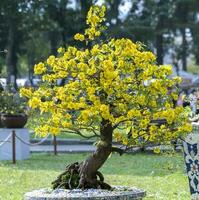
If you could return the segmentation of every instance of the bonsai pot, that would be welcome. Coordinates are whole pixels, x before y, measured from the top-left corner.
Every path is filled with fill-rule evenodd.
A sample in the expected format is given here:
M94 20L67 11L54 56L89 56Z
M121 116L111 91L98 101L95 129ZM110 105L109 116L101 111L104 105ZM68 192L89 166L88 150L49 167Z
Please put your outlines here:
M27 122L27 115L23 114L12 115L10 114L1 114L1 122L4 127L9 128L23 128Z
M111 191L107 190L97 189L89 189L85 190L77 189L70 190L62 189L50 190L52 189L41 189L26 193L24 197L24 200L71 200L120 200L141 200L146 196L146 192L143 190L135 188L131 188L119 186L115 186Z

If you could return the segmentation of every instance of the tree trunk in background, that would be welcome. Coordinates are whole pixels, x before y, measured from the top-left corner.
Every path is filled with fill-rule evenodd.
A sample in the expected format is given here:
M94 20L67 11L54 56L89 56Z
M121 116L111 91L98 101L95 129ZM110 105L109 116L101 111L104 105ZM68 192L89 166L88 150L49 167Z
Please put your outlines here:
M158 65L162 65L163 64L164 54L164 47L163 49L164 42L163 37L164 21L164 16L161 12L159 15L157 24L156 29L156 34L155 38L156 42L155 40L156 47L157 63ZM165 3L163 2L165 1L161 0L158 2L158 6L161 6Z
M181 52L182 69L185 71L187 71L187 65L188 47L186 35L186 29L188 21L188 19L189 5L187 1L179 1L179 3L177 7L177 11L179 23L179 29L182 37Z
M161 33L157 33L156 38L156 50L157 54L156 52L157 56L157 63L158 65L162 65L163 63L164 52L163 47L163 35Z
M82 0L80 0L81 12L82 13L84 17L83 16L84 20L83 18L84 23L87 15L87 11L88 12L93 3L93 1L91 0L86 0L88 1Z
M196 27L191 29L193 40L193 53L195 57L195 64L198 65L199 65L199 37L198 30ZM198 25L199 27L199 24Z
M55 55L56 57L57 53L58 40L57 37L58 33L56 31L52 31L49 33L50 45L50 51L51 55ZM65 40L65 34L64 34L63 38L64 36L64 38L61 39L64 40Z
M114 26L118 24L119 20L119 5L121 4L121 0L117 0L117 1L112 0L106 3L109 3L110 7L110 10L108 14L109 14L108 18L109 18L108 20L111 26ZM111 21L113 19L117 20L115 22L115 24L112 24Z
M7 84L14 84L15 89L16 87L17 69L17 57L16 52L15 35L14 27L11 21L9 28L8 38L7 42L7 46L6 48L8 52L7 52L6 57L6 61L7 77L7 81L6 79Z
M187 71L187 44L186 33L186 29L184 28L181 29L182 39L182 69L185 71Z
M195 57L196 61L195 60L196 65L199 65L199 53L198 53L194 55L196 56ZM199 52L199 48L198 51Z
M33 82L33 75L34 71L35 57L33 56L35 56L33 52L29 54L28 57L28 78L32 86Z

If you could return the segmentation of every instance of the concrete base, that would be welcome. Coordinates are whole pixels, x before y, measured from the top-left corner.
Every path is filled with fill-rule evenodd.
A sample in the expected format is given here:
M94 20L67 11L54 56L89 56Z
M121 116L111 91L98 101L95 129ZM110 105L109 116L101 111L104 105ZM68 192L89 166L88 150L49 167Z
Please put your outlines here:
M114 187L114 190L112 191L97 189L80 190L80 189L71 190L57 189L58 190L44 189L36 190L32 192L26 193L24 197L24 200L142 200L145 196L146 195L145 191L136 188L120 187L116 186L118 187Z
M20 137L23 140L27 142L29 142L30 138L28 129L22 128L14 129L4 128L0 128L0 143L6 139L13 130L15 130L16 135ZM29 158L30 152L30 147L27 145L23 143L16 138L16 160L21 160ZM0 147L0 160L12 160L12 136L6 143L1 146Z

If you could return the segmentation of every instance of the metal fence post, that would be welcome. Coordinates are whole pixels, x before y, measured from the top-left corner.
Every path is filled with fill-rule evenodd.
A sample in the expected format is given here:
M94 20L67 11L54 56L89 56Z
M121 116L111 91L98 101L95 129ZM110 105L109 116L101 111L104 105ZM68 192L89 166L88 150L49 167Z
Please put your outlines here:
M13 164L16 164L16 135L15 130L12 130L12 158Z
M57 139L55 135L54 134L53 139L54 151L54 155L57 155Z

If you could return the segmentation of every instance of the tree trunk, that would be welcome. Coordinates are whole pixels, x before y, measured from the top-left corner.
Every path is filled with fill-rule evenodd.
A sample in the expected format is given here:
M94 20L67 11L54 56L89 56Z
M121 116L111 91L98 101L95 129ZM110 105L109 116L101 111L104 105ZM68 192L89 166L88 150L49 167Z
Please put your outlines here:
M186 31L188 20L188 13L189 9L188 0L187 2L185 1L183 2L179 1L178 8L177 12L179 13L178 15L180 23L180 30L182 37L182 43L181 50L182 48L181 55L182 65L182 69L185 71L187 71L187 61L188 51L187 47L188 47L186 35Z
M33 77L34 71L33 67L35 63L34 56L35 56L33 52L30 52L28 55L28 78L32 86L33 84Z
M195 64L198 65L199 65L199 36L197 28L196 29L195 27L191 29L192 36L193 40L193 53L195 57Z
M156 45L157 63L158 65L162 65L163 64L164 54L164 47L163 49L164 42L163 33L165 25L165 18L164 14L160 12L159 15L156 28L156 36L155 40ZM161 0L159 2L158 0L157 6L162 7L160 6L164 6L165 1Z
M187 45L186 32L185 28L182 28L181 32L182 34L182 69L185 71L187 71Z
M98 146L97 145L97 150L83 162L80 168L80 179L79 186L84 188L85 185L90 184L87 186L91 187L94 186L98 187L99 182L95 179L95 178L99 168L100 169L107 159L111 153L112 143L112 137L113 129L109 121L103 120L101 126L100 132L101 136L101 140Z
M84 17L82 18L86 19L87 13L92 5L93 3L93 1L91 0L86 0L88 1L82 0L80 0L81 12Z
M196 60L195 61L196 65L199 65L199 54L198 52L196 55L195 53L195 58ZM197 51L199 52L199 50Z
M50 31L49 33L50 47L50 51L51 55L55 55L56 57L57 53L58 39L57 37L58 33L59 32L54 31Z
M59 176L52 184L54 189L57 188L63 188L68 189L79 188L83 189L92 188L111 189L111 187L106 183L104 181L103 175L98 171L102 166L108 158L112 151L112 140L113 128L110 122L106 120L102 120L100 129L100 133L101 139L99 143L95 152L86 159L86 160L79 164L80 163L74 163L68 166L67 165L66 171Z
M16 88L16 84L17 68L16 70L17 57L15 49L15 43L14 28L11 21L11 23L9 29L8 37L7 48L6 60L7 74L7 83L8 85L12 83Z
M163 59L164 55L162 54L164 54L163 47L163 35L161 33L157 33L156 38L156 45L157 57L157 61L158 65L162 65L163 63Z

